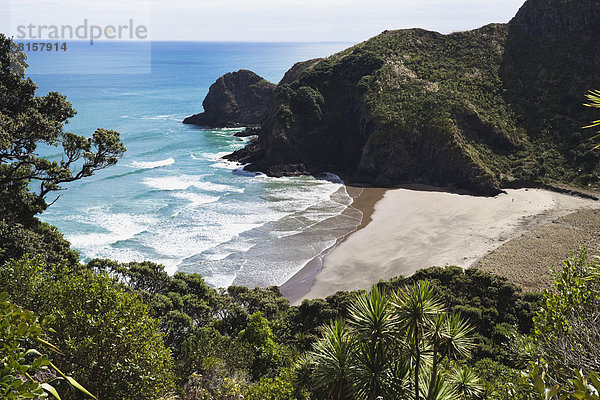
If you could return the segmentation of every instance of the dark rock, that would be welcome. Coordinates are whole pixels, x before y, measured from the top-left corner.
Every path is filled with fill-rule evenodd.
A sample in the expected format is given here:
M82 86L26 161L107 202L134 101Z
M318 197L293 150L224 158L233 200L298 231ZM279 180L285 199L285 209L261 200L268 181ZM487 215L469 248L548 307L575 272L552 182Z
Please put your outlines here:
M231 154L224 156L223 158L230 161L238 162L242 164L252 163L258 160L262 155L262 150L257 143L251 143L239 150L238 150ZM258 171L255 168L254 171Z
M208 94L203 102L204 112L186 118L182 123L193 124L216 128L229 127L254 126L262 124L267 116L268 104L275 86L258 75L248 70L242 70L226 74L218 79L210 88Z
M233 135L236 137L241 137L258 136L260 133L261 128L259 127L249 127L251 128L246 128L245 130L238 132L237 132Z
M590 121L598 119L595 111L582 105L588 90L600 88L600 15L600 0L529 0L524 4L510 23L500 74L506 92L505 97L513 105L530 137L552 143L544 147L557 149L556 156L559 162L578 174L591 172L589 168L598 165L598 157L576 153L586 137L576 133ZM583 165L577 165L584 158L589 158Z
M521 8L510 23L512 31L531 37L555 40L560 38L564 38L574 33L591 32L600 32L600 1L596 0L528 0Z

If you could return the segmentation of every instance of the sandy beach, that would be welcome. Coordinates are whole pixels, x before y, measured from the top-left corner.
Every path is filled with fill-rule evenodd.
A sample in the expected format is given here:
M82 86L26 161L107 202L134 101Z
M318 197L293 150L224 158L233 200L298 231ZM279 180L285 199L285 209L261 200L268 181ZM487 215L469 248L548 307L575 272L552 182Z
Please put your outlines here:
M434 187L414 187L388 190L378 188L348 189L355 200L353 206L363 211L363 224L356 230L323 255L322 263L316 262L311 268L307 267L281 287L293 303L305 298L322 298L341 290L363 289L382 279L388 279L401 275L407 276L419 269L434 266L457 265L465 268L475 266L498 273L503 272L499 262L483 261L504 245L552 222L581 210L591 210L599 219L600 202L589 199L538 189L508 189L505 193L492 198L463 195L445 192ZM573 240L555 252L558 258L577 248L576 242L582 240L581 235L571 235ZM554 240L560 241L561 227L555 226ZM521 280L528 279L527 272L522 270L519 275ZM510 247L503 252L511 254L518 250ZM590 220L589 216L584 216L579 219ZM537 268L531 274L539 273Z

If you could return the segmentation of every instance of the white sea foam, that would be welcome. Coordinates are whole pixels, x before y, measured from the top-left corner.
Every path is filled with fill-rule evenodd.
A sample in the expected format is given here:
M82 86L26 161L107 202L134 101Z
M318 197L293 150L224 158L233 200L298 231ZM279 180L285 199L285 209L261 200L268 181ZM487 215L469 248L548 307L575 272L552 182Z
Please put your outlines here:
M151 188L167 191L184 190L193 187L204 191L225 192L237 192L242 193L244 189L228 185L220 184L202 180L204 176L180 175L181 176L153 177L144 178L143 183Z
M178 176L146 177L142 182L149 188L172 192L150 200L163 205L157 208L146 205L157 212L154 217L142 216L101 208L88 209L77 222L103 228L92 232L70 236L75 248L80 249L86 258L109 257L122 262L145 259L164 264L172 274L180 267L186 272L200 272L212 286L221 287L241 283L251 285L280 284L346 232L329 219L340 215L352 200L332 175L326 180L316 180L310 177L249 179L240 181L238 177L230 181L220 179L219 183L208 181L208 175L182 175ZM169 202L169 198L184 200L184 204ZM210 153L214 159L219 154ZM352 221L342 222L351 225Z
M178 192L173 194L174 197L189 201L189 207L196 207L201 205L216 202L221 198L218 196L214 196L202 194L193 193L189 192Z
M213 287L218 288L226 288L230 286L234 283L235 280L237 275L235 274L220 274L214 276L207 280Z
M172 158L168 158L168 159L156 161L134 161L131 163L131 167L139 169L150 169L167 166L171 165L175 163L175 160Z
M325 173L319 174L317 178L326 180L330 182L338 184L342 184L344 183L342 179L337 175L332 173L326 172Z
M180 115L174 114L167 114L165 115L149 115L141 116L140 119L145 120L170 120L179 121L183 119L184 117Z
M204 159L211 161L218 161L222 159L222 157L226 156L227 155L231 153L229 152L220 152L216 153L202 153L201 156Z
M236 163L234 163L233 168L233 173L236 175L248 177L256 177L265 178L268 176L267 175L261 172L257 172L249 171L244 170L244 167L250 164L246 164L242 166L238 166L240 165Z
M144 245L150 247L158 254L168 257L175 257L184 259L204 252L230 240L244 232L259 226L261 224L219 224L215 226L205 226L201 225L195 226L184 225L176 226L160 226L157 232L146 236L141 239Z
M220 128L206 129L210 131L223 132L239 132L244 130L244 128L239 128Z
M211 167L220 168L234 171L239 168L239 164L236 162L231 161L223 159L220 160L212 164L211 163Z
M101 227L105 232L90 232L74 234L67 237L75 248L93 248L97 250L119 242L130 239L146 230L151 225L157 222L157 218L149 215L135 215L123 213L111 213L100 207L95 207L80 211L81 214L71 218L77 222L94 227Z
M225 253L210 254L206 254L206 259L212 261L218 261L222 260L226 258L230 255L234 253L230 252L223 252Z
M198 155L191 154L191 157L195 160L203 160L212 161L211 167L222 168L230 170L234 170L239 168L239 164L222 158L230 153L234 150L230 151L214 153L202 153Z
M187 201L184 205L175 202L169 206L179 210L176 214L148 217L119 212L111 214L109 209L97 208L86 210L78 222L100 227L104 230L71 236L74 247L81 250L85 257L109 257L123 262L146 259L164 264L172 275L180 266L186 272L200 272L212 286L221 287L233 284L262 285L283 283L308 261L333 244L337 238L348 232L353 222L346 219L347 228L338 226L330 219L340 215L352 201L341 184L335 183L335 179L319 180L310 177L251 180L241 187L206 181L207 175L181 175L173 177L148 177L143 181L148 187L173 192L166 196ZM243 193L246 187L253 187L248 194ZM221 196L216 192L227 192L228 196Z

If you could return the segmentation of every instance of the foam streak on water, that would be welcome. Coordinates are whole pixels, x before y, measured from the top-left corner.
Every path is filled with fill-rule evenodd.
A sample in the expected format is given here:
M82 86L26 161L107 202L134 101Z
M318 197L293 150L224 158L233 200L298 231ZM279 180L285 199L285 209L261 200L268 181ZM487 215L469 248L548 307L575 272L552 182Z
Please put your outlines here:
M351 231L360 223L360 218L342 214L352 202L339 178L330 174L320 180L310 177L276 178L246 173L240 165L220 159L226 152L197 151L203 141L218 140L217 150L225 148L231 151L246 144L232 135L236 131L193 130L193 137L179 141L176 126L171 135L180 145L167 153L168 157L157 161L147 160L147 149L135 156L135 151L127 155L134 159L123 163L129 171L124 173L116 167L84 184L70 188L70 205L77 208L54 207L45 217L50 223L58 224L85 261L96 257L116 259L123 262L149 260L165 264L171 274L178 270L201 273L212 286L224 287L234 284L253 286L281 285L310 260L334 244L337 239ZM189 130L178 134L189 135Z
M309 177L297 178L277 178L241 176L234 173L237 166L215 165L215 153L203 153L202 157L207 165L202 169L202 159L198 159L198 174L192 175L189 167L185 173L177 168L178 162L160 162L161 169L152 166L160 163L136 161L129 164L145 170L132 182L128 175L117 179L127 181L123 185L135 185L138 199L112 205L84 208L68 219L76 224L68 233L68 238L86 259L97 257L111 257L123 262L145 259L167 264L171 273L178 269L187 272L199 272L214 286L222 287L234 284L253 286L281 285L310 260L335 243L337 239L353 229L361 220L341 215L351 201L343 185L330 176L328 180L318 180Z

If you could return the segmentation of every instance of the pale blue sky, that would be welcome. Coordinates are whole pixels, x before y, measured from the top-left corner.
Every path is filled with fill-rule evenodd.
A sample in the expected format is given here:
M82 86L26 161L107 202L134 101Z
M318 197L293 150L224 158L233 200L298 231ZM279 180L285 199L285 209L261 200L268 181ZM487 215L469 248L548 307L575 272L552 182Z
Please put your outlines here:
M160 0L0 0L3 4L8 1L9 7L2 7L2 15L8 11L10 19L10 28L14 31L16 24L34 23L41 24L77 24L87 17L92 23L105 24L117 24L132 18L144 24L149 24L152 40L260 41L338 41L359 42L388 29L419 27L445 33L475 28L491 22L508 22L525 0Z

